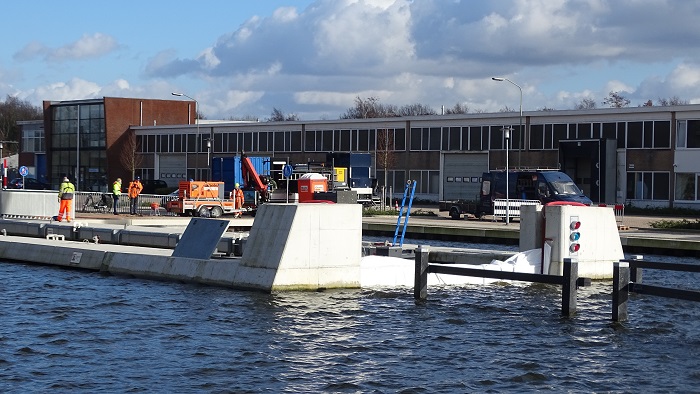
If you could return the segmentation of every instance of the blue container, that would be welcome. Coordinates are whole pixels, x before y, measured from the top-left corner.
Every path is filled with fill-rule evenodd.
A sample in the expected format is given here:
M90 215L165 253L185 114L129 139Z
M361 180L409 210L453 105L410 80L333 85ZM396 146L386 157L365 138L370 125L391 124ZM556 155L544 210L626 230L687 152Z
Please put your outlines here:
M243 187L243 183L241 165L241 156L234 156L232 157L215 157L212 159L211 178L212 181L223 181L225 184L225 191L229 192L234 189L235 183L239 183ZM270 157L254 157L248 156L254 168L259 175L270 175Z

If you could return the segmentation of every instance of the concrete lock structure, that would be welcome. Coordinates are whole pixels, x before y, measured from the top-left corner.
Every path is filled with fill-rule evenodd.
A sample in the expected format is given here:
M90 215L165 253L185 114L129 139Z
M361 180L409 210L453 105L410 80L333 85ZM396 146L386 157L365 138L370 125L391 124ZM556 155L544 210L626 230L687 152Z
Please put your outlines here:
M4 233L22 232L44 238L29 238L21 236L0 236L0 259L21 261L94 270L120 275L191 282L268 292L282 290L315 290L331 288L360 288L361 234L361 206L357 204L264 204L260 209L245 245L242 258L211 259L211 256L219 243L220 233L213 238L206 258L183 257L168 249L68 241L79 229L67 225L40 223L30 229L9 226L15 222L3 223ZM225 230L229 222L222 220L193 218L189 226L201 226L206 223ZM162 234L170 241L183 243L185 239L151 230L150 237L158 239ZM128 230L120 230L119 237L129 237Z
M605 207L596 207L565 205L521 206L520 250L543 249L540 274L562 275L564 258L571 258L579 263L579 276L595 279L612 279L613 263L619 261L624 257L613 209Z

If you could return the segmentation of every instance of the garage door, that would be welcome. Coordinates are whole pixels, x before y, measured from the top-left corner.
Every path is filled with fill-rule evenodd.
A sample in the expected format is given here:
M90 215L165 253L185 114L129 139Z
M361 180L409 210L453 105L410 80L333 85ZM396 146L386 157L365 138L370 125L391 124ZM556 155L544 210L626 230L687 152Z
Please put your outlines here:
M180 181L186 180L187 172L187 163L185 154L168 154L166 155L159 155L159 166L157 172L156 178L166 181L169 187L177 187Z
M441 183L443 200L455 200L459 199L468 200L477 200L480 188L481 177L484 172L488 172L488 153L443 153L443 158L442 179Z

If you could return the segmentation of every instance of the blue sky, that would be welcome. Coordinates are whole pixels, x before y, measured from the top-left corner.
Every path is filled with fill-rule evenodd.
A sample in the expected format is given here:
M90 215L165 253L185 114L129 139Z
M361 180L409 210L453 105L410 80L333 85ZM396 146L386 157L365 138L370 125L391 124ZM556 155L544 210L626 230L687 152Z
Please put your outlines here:
M631 100L631 106L674 96L694 104L700 101L700 2L684 0L332 0L215 0L199 2L168 0L105 2L66 0L58 3L6 2L3 6L4 21L0 26L0 97L15 96L39 106L43 100L70 100L107 97L176 99L170 92L182 92L198 100L200 111L209 119L251 116L266 119L274 107L305 120L336 119L352 106L355 98L377 97L383 104L403 105L421 103L439 110L460 103L472 111L495 112L505 107L518 109L520 92L512 84L491 81L492 75L508 78L522 87L524 111L544 108L571 109L584 98L592 99L600 106L610 91L618 91Z

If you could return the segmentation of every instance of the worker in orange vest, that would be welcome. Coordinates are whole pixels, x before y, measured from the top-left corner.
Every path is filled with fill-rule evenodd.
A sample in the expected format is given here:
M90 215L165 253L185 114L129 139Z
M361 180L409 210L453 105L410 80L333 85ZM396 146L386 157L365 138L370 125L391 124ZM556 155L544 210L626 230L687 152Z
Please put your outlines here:
M137 176L129 185L128 192L130 200L130 215L137 215L138 203L138 199L139 195L143 189L143 187L140 181L140 177Z
M240 187L239 183L235 183L235 188L233 192L234 206L235 209L242 209L244 201L244 196L243 192L240 188ZM238 212L234 214L234 217L240 217L242 213Z

